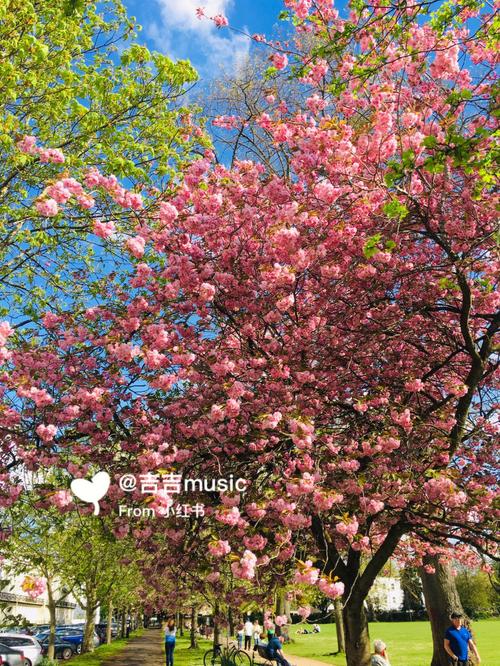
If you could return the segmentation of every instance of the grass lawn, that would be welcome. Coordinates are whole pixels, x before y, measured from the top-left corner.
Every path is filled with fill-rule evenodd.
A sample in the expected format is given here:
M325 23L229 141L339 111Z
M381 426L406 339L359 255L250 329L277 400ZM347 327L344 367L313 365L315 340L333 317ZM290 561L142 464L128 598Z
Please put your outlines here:
M119 639L113 640L110 645L103 644L95 649L94 652L73 657L70 663L79 666L100 666L104 660L117 654L126 646L129 640L136 636L140 636L143 630L139 629L130 633L130 639ZM59 663L63 663L61 660Z
M432 652L432 643L430 626L429 622L413 622L387 623L382 622L370 624L370 635L372 640L378 638L382 639L387 645L392 666L429 666ZM309 657L337 666L346 666L344 657L331 655L337 648L334 624L329 625L323 624L321 628L321 634L295 635L296 628L290 629L290 635L295 642L284 647L285 654ZM497 632L500 632L500 619L476 621L472 627L482 660L481 666L496 666L500 663Z

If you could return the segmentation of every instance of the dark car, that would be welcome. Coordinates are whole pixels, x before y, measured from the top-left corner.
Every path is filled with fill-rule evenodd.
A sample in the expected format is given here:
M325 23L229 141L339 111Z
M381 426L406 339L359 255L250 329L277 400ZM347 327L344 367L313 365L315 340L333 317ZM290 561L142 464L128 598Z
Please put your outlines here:
M56 634L55 645L55 658L66 660L70 660L77 651L75 645L72 644L66 641ZM39 640L42 648L42 653L45 657L48 654L49 640L48 636L42 640Z
M66 631L58 629L56 631L56 641L61 644L65 644L71 647L73 653L79 653L81 650L81 646L83 639L83 633L74 633L71 635L66 635ZM44 632L36 635L36 637L42 646L47 646L49 638L49 632Z
M72 629L70 628L66 628L58 627L56 630L56 635L59 641L71 644L75 653L80 653L83 641L83 629L77 627ZM48 632L44 632L37 635L38 640L41 642L48 638ZM93 647L97 647L100 643L99 638L94 631L93 642L92 640Z
M105 622L103 623L97 623L95 626L95 631L100 639L101 643L105 642L107 633L108 624ZM111 637L115 639L118 635L118 624L112 621L111 626Z

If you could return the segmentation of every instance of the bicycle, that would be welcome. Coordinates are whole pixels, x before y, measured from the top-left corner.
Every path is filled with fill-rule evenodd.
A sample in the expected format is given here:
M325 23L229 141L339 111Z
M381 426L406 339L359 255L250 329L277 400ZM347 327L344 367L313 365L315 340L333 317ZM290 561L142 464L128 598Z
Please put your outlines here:
M205 666L251 666L252 661L249 655L243 650L238 649L235 645L225 647L221 644L217 644L214 648L209 649L204 655L203 662Z

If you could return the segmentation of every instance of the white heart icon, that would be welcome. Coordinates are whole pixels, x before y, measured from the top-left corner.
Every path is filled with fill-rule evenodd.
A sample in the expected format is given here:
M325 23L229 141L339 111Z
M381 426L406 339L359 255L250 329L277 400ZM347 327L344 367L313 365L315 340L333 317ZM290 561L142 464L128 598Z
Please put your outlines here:
M71 490L75 496L85 502L94 504L94 515L99 515L100 509L99 504L99 500L105 496L110 486L110 477L107 472L101 471L94 476L91 481L84 479L74 479L71 483Z

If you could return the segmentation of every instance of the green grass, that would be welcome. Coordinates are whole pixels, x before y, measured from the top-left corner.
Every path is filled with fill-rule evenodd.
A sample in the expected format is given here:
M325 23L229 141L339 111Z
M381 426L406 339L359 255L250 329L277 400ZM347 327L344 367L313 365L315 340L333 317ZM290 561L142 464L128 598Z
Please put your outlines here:
M393 623L382 622L370 624L370 635L372 640L378 638L382 639L387 645L392 666L429 666L432 652L432 642L430 626L429 622L417 622ZM321 634L296 635L296 628L290 628L290 635L295 642L284 646L284 654L307 657L338 666L345 666L345 658L341 656L331 656L337 649L335 625L321 625ZM481 666L498 666L499 662L498 632L500 631L500 619L494 619L474 622L472 628L479 651L482 659Z
M117 654L123 650L127 644L133 637L140 636L143 630L139 629L139 630L132 632L129 639L114 639L110 645L103 644L95 649L94 652L76 656L70 661L71 665L75 664L77 666L100 666L104 660ZM63 663L60 659L58 663L62 664Z

